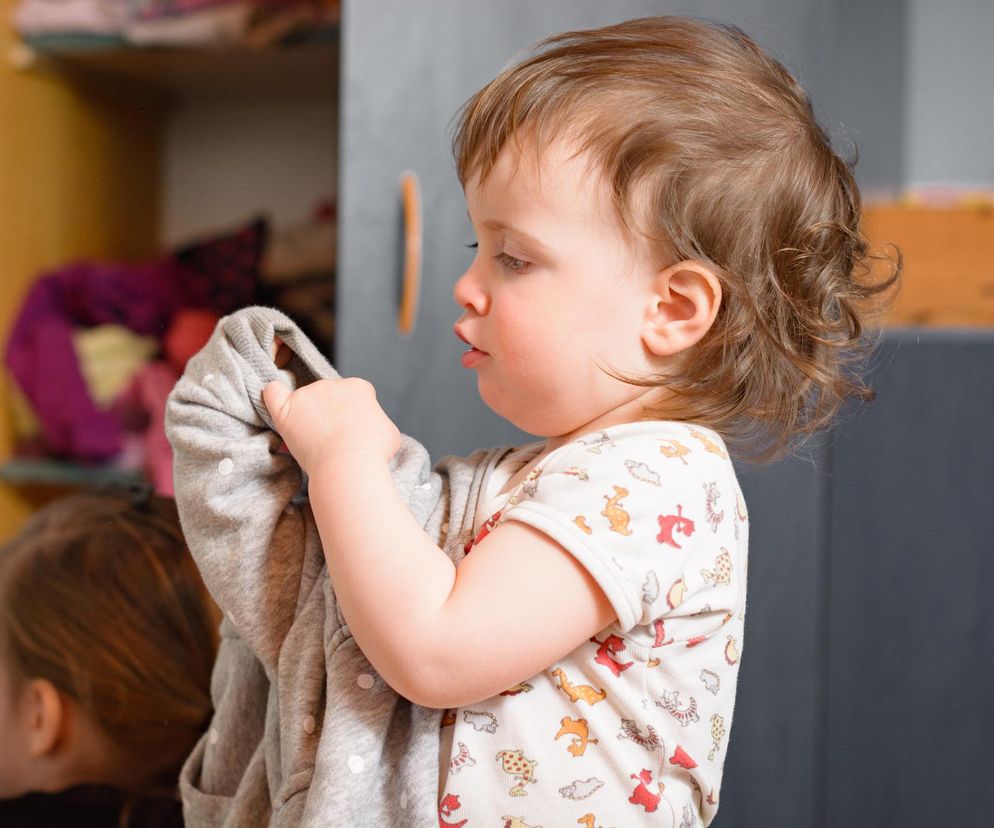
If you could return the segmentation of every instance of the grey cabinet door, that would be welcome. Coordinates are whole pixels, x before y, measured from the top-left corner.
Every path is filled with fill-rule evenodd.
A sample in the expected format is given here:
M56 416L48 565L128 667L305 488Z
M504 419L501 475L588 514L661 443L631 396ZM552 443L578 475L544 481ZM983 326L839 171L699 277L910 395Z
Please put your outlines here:
M820 828L823 796L827 654L826 640L829 497L832 479L830 447L827 438L819 438L785 461L763 466L736 464L750 522L747 610L742 662L719 808L713 828Z
M994 805L994 752L994 638L990 591L994 578L994 331L908 331L891 333L878 354L872 383L878 398L862 415L843 425L833 451L827 728L826 825L918 826L990 824Z
M465 245L474 240L450 152L451 127L458 108L524 48L543 36L569 29L592 27L650 14L683 13L712 16L738 23L794 66L813 87L823 86L831 38L825 37L828 12L818 0L687 0L417 0L344 0L341 20L339 227L336 358L342 373L366 377L376 385L382 406L403 430L421 440L433 454L466 453L478 446L526 440L525 436L490 412L477 397L475 376L458 365L462 346L450 329L460 313L452 298L452 287L472 259ZM421 182L424 221L423 282L418 325L410 338L397 335L396 321L401 275L401 211L398 178L403 170L415 170Z

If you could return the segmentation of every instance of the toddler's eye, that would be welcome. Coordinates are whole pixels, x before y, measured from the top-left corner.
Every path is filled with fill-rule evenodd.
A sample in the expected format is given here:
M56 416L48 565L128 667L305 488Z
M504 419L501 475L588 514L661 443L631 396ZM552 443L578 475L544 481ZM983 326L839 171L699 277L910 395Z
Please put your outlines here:
M528 266L528 262L523 261L513 257L503 252L501 252L494 257L502 266L515 273L524 273Z
M464 245L468 248L472 249L476 249L478 248L478 244L479 243L475 242L473 243Z

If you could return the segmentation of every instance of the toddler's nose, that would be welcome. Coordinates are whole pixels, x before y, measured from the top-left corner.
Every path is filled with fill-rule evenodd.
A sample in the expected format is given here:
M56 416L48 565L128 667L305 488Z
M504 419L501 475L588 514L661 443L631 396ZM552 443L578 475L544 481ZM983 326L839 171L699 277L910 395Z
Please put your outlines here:
M488 305L488 296L480 280L474 270L472 265L457 281L454 287L453 294L454 301L462 308L470 309L481 315L486 313Z

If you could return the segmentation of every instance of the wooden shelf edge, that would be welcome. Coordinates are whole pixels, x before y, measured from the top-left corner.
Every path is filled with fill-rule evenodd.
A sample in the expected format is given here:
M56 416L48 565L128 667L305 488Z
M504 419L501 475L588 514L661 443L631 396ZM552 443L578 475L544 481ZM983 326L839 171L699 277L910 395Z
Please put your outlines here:
M169 101L220 99L238 101L333 98L336 92L338 60L338 29L336 25L293 37L284 42L261 48L238 44L210 47L156 45L148 46L132 44L117 36L49 35L23 38L10 55L11 62L23 71L52 70L74 77L151 95Z
M73 487L115 485L127 486L144 483L144 478L139 471L110 466L86 466L65 461L15 459L0 463L0 481L15 486Z

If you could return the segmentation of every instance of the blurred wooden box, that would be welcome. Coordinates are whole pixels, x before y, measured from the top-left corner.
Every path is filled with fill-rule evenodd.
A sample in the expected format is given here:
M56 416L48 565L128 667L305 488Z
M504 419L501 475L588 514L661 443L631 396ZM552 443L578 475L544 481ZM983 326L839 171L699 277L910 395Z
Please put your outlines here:
M994 204L981 202L976 205L942 207L895 203L867 205L864 210L864 231L878 253L888 243L896 245L904 255L903 283L892 306L883 321L890 326L922 325L936 327L957 326L994 327Z

